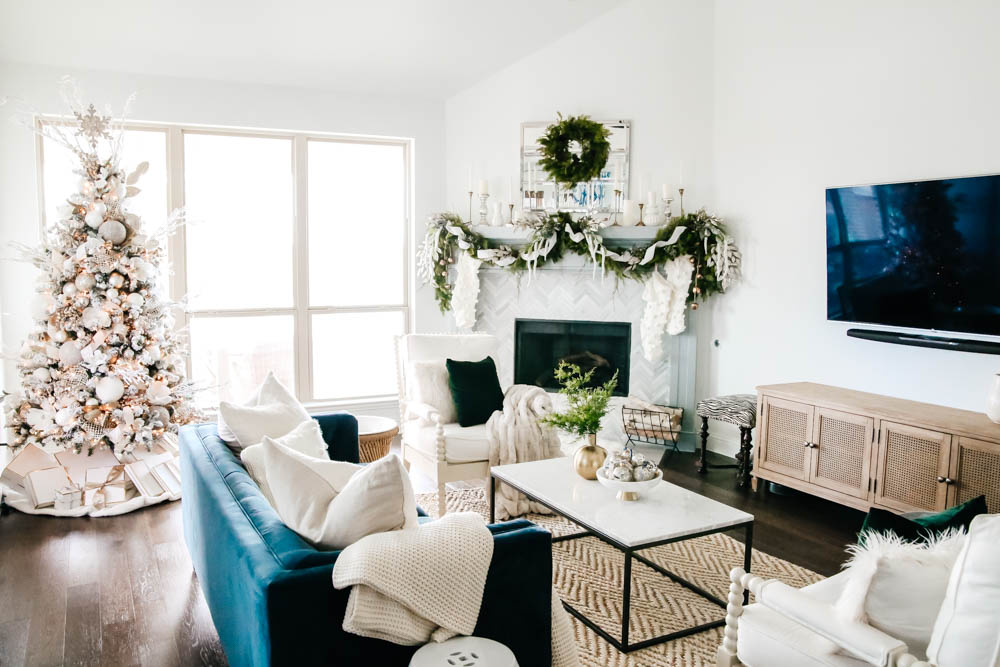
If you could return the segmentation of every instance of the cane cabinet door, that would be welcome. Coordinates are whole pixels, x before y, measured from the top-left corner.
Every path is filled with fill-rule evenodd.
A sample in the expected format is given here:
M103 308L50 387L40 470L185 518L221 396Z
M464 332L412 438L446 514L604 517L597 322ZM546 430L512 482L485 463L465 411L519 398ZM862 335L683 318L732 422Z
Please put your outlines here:
M811 440L813 428L813 406L777 398L764 396L762 406L762 447L759 462L761 468L806 481L809 474L810 451L809 444Z
M911 426L882 421L879 436L879 452L874 499L876 504L902 512L916 510L943 510L947 507L948 485L945 481L949 474L951 435Z
M869 498L871 449L874 438L874 418L817 407L814 416L813 435L811 442L810 482L823 487L860 498Z
M1000 445L964 437L959 437L952 443L950 474L945 480L948 487L948 507L953 506L967 501L980 495L985 495L988 510L992 512L1000 511Z

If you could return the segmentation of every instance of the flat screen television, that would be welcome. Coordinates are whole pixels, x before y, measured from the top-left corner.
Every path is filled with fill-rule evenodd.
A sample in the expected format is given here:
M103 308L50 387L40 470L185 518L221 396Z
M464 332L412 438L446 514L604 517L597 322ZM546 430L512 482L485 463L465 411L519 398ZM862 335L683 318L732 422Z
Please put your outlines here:
M833 188L826 189L827 247L827 319L842 321L947 332L1000 335L1000 175Z

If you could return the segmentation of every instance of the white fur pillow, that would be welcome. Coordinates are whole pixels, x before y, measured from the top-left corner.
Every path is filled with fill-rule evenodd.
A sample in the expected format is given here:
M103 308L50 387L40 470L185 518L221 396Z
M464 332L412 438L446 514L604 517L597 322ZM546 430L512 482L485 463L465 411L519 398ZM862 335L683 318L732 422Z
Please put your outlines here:
M449 382L449 376L445 360L414 361L407 363L407 382L411 399L430 406L436 410L440 415L442 423L452 423L457 422L457 413L451 393Z
M318 423L313 418L301 423L286 435L276 439L276 442L313 458L329 460L328 451ZM257 483L266 499L273 507L275 503L267 478L266 466L262 444L258 443L243 449L240 453L240 457L250 476Z
M385 457L365 466L350 463L311 458L266 436L262 442L268 483L274 499L274 507L285 524L319 549L341 549L370 534L418 527L415 498L408 474L396 455Z
M254 407L262 404L277 403L283 403L291 405L301 405L292 393L276 377L270 370L264 381L256 388L251 396L240 407ZM228 443L238 443L238 436L227 423L221 409L219 409L217 417L217 427L219 438ZM238 445L233 449L240 449Z
M906 643L909 651L919 659L924 660L937 615L944 599L951 571L966 538L965 532L950 532L925 542L907 542L893 533L869 533L865 537L864 545L855 545L849 548L851 558L844 564L848 580L834 608L846 620L864 622Z

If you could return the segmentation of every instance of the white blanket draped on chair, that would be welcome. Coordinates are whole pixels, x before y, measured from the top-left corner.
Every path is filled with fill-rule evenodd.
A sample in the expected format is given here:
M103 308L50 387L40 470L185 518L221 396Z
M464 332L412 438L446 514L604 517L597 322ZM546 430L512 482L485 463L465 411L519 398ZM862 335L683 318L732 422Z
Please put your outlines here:
M489 466L510 464L558 457L562 456L560 442L554 429L540 422L539 419L551 413L553 409L551 397L541 388L529 385L513 385L505 393L502 411L495 411L486 424L489 443ZM495 503L496 520L500 521L530 513L551 513L548 509L533 501L529 501L523 494L504 484L498 484Z

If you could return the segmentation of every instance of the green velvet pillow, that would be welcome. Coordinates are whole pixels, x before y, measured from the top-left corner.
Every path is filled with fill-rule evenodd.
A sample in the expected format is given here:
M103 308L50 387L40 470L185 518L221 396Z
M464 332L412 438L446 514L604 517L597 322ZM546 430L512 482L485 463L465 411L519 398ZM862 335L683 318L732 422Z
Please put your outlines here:
M927 512L917 516L905 517L883 509L872 508L866 517L858 536L858 544L863 544L864 535L869 531L880 532L892 531L908 541L921 541L932 535L940 533L952 528L961 527L967 529L973 518L978 515L987 513L985 496L981 495L966 502L938 513Z
M490 356L478 362L457 361L446 358L446 365L449 375L449 385L456 410L459 424L464 427L486 423L494 411L503 409L503 392L500 386L494 360Z

